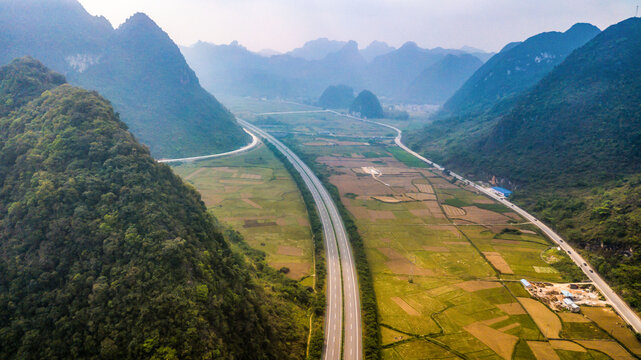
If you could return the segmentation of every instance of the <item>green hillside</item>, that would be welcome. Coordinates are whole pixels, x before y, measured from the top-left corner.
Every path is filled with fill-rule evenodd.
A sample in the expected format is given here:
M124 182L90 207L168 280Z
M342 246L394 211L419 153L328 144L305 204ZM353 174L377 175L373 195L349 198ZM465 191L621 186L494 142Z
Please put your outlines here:
M323 93L318 100L318 106L325 108L334 109L348 109L353 102L355 98L354 94L354 90L350 87L345 85L335 85L333 86L329 86Z
M433 138L429 141L414 133L412 146L445 165L473 178L488 180L495 177L501 185L515 189L514 200L529 209L554 226L575 245L584 251L597 268L631 304L641 309L641 286L638 281L641 276L641 184L639 177L641 170L641 65L641 18L631 18L607 29L573 53L526 94L519 98L514 106L483 127L449 135L449 142Z
M177 46L161 28L144 14L135 14L115 31L105 18L91 16L77 0L0 0L0 46L3 50L0 54L0 66L18 57L29 56L41 59L46 66L65 75L71 84L98 91L109 100L139 141L150 148L152 155L158 158L171 158L202 155L232 150L249 142L250 138L238 125L233 116L211 95L204 90L194 72L190 69Z
M288 314L256 285L253 275L240 257L232 252L215 221L207 212L197 192L183 183L167 166L155 163L146 148L137 143L105 99L96 94L61 83L62 76L53 74L32 59L21 59L0 70L0 92L5 103L25 104L0 118L0 302L0 359L284 359L302 357L301 340L291 336L294 331Z
M360 116L368 118L383 118L385 115L378 99L375 94L367 90L363 90L355 99L350 106L349 110L351 114L352 113L360 114Z

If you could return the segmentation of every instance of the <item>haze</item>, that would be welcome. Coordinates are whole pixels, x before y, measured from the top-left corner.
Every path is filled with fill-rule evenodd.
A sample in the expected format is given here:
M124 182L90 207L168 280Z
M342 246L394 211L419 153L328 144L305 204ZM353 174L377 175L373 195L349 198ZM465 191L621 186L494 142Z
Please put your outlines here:
M181 1L159 0L80 0L88 11L95 15L104 15L116 26L136 11L145 12L158 22L178 44L189 45L199 40L221 44L237 40L252 50L272 49L284 52L300 46L308 40L323 37L339 40L356 40L362 48L374 40L385 41L396 47L409 40L417 42L420 46L429 48L439 46L455 48L467 45L490 51L497 51L508 42L520 40L537 33L554 29L566 29L576 22L588 22L603 28L633 15L638 1L628 0L601 1L597 0L545 0L533 2L506 0L463 0L446 2L433 0L312 0L303 1L285 0L185 0Z

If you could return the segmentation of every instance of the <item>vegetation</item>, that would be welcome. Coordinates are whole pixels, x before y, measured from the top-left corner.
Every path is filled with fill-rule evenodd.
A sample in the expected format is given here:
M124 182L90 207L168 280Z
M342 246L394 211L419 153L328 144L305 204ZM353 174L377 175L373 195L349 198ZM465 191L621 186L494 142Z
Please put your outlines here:
M0 55L0 66L9 63L13 58L27 54L35 56L52 69L65 75L71 84L98 91L110 101L134 135L144 144L150 147L153 156L171 158L202 155L231 150L249 142L249 137L236 123L230 112L200 86L199 80L186 63L179 49L165 32L144 14L135 14L115 31L105 18L89 15L77 0L38 1L34 0L5 0L0 3L0 27L5 35L0 41L3 51Z
M377 97L371 92L367 90L363 90L356 98L351 105L349 109L350 113L357 113L361 116L367 118L383 118L384 114L383 110Z
M57 82L28 81L23 90L13 94L14 102L26 104L0 119L0 212L0 274L0 357L6 359L57 359L70 358L139 359L284 359L298 357L289 347L291 322L283 308L258 286L244 261L232 251L215 221L207 212L198 194L184 184L167 166L156 163L145 148L136 142L105 99L94 93L64 85L53 88ZM0 71L2 85L17 83L12 77L50 80L49 71L25 58ZM52 88L37 96L40 88ZM8 88L0 91L8 99ZM14 71L21 68L28 69L26 73ZM43 69L39 76L33 69Z
M318 106L323 108L336 109L348 109L353 102L355 98L353 89L351 87L344 85L336 85L334 86L330 86L326 89L318 100Z

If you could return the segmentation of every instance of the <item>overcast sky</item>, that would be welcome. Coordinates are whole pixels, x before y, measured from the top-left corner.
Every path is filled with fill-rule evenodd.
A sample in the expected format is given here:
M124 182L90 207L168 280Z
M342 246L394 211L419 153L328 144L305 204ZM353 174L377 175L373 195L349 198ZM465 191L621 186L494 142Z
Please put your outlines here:
M496 52L508 42L521 40L544 31L565 30L577 22L590 22L601 29L634 15L636 7L641 0L79 0L90 13L107 17L115 27L135 12L145 12L161 26L180 45L190 45L199 40L222 44L237 40L251 50L271 49L287 51L300 46L306 41L322 37L339 40L356 40L362 48L374 40L381 40L397 47L410 40L429 48L438 46L456 48L466 45Z

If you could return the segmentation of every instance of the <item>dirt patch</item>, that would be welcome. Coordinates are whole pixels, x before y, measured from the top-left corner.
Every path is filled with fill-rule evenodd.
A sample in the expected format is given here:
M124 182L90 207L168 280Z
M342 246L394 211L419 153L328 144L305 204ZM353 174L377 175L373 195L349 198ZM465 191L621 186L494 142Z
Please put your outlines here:
M562 350L577 352L587 352L587 350L581 346L575 343L570 341L558 340L550 340L549 342L553 349Z
M224 186L224 188L223 192L228 194L231 193L237 193L240 191L240 187L236 186Z
M185 180L189 180L196 176L197 175L207 170L209 168L199 168L190 174L184 177Z
M303 256L304 252L303 249L297 247L289 246L279 246L278 249L277 253L281 255L292 256Z
M538 234L534 231L522 229L520 231L525 234L531 234L535 235Z
M635 358L624 349L621 345L614 341L602 340L579 340L578 343L585 347L590 349L594 349L602 352L606 354L615 360L631 360Z
M550 274L559 272L557 270L551 267L547 267L533 266L535 272L540 273L546 273Z
M262 209L262 206L261 206L253 201L247 198L246 198L241 199L241 200L254 208L258 209Z
M506 332L512 329L516 328L520 326L520 323L515 323L508 325L498 329L498 330L502 332Z
M468 242L464 241L452 241L448 242L443 242L443 244L450 245L459 245L466 246L470 246L472 245Z
M505 224L512 219L499 213L488 210L482 209L475 206L468 206L463 208L467 214L459 217L465 220L480 224L488 225L493 224ZM501 228L499 231L503 229Z
M483 343L504 359L508 360L512 358L512 354L516 344L518 342L519 338L515 336L501 332L481 323L474 323L464 327L464 329Z
M221 203L224 199L224 197L219 194L219 191L215 190L199 190L202 199L205 204L206 207L209 207L217 205Z
M370 210L367 210L370 219L374 221L381 220L390 220L397 219L392 211Z
M354 174L342 174L340 175L332 175L330 178L331 183L337 186L341 194L351 193L363 196L377 196L390 193L390 191L388 187L375 180L370 176L361 176L359 177Z
M424 193L406 193L405 195L410 198L417 201L425 201L436 200L436 195L432 194Z
M278 270L284 267L288 268L290 271L285 275L292 279L297 280L310 273L311 264L307 263L299 263L293 262L291 263L270 263L269 265L274 268Z
M360 220L369 220L370 218L368 211L365 207L357 206L346 206L346 207L351 214L356 218Z
M526 310L522 307L520 303L516 303L497 304L496 306L502 311L509 315L519 315L526 314Z
M248 228L260 227L273 226L277 225L277 223L273 221L263 221L248 219L249 220L244 220L244 224L243 227Z
M521 241L517 240L513 240L497 239L493 239L492 238L491 243L496 244L504 244L513 245L517 245L521 243Z
M422 268L417 266L411 262L405 257L394 249L390 248L378 248L378 251L382 253L388 260L385 264L394 274L412 275L425 276L431 276L436 274L431 270Z
M398 297L394 297L390 299L393 301L400 307L409 315L414 316L418 316L422 315L418 311L408 304L402 299Z
M276 222L278 226L284 226L288 225L288 222L286 218L280 218L276 219Z
M534 354L537 360L560 360L560 358L548 342L534 341L527 341L528 345Z
M450 250L449 248L441 246L422 246L423 250L430 252L449 252Z
M420 193L433 194L434 194L434 192L433 188L430 184L426 184L416 183L414 185L418 190Z
M443 205L443 211L444 209L446 215L450 217L458 217L466 215L466 211L460 208L448 205Z
M513 271L509 265L504 259L500 253L496 252L483 252L489 262L498 270L502 273L507 274L513 274Z
M534 299L518 297L520 298L517 298L533 319L543 334L548 338L559 338L559 334L562 328L562 324L560 320L550 309L540 302Z
M476 280L470 280L472 281L467 281L456 284L455 285L460 288L468 292L472 292L489 289L497 288L502 286L501 282L496 282Z
M263 184L263 182L261 181L240 180L225 179L222 179L218 182L225 184L244 185L252 185Z
M303 217L298 217L296 220L297 224L300 226L309 226L309 220L307 218Z

